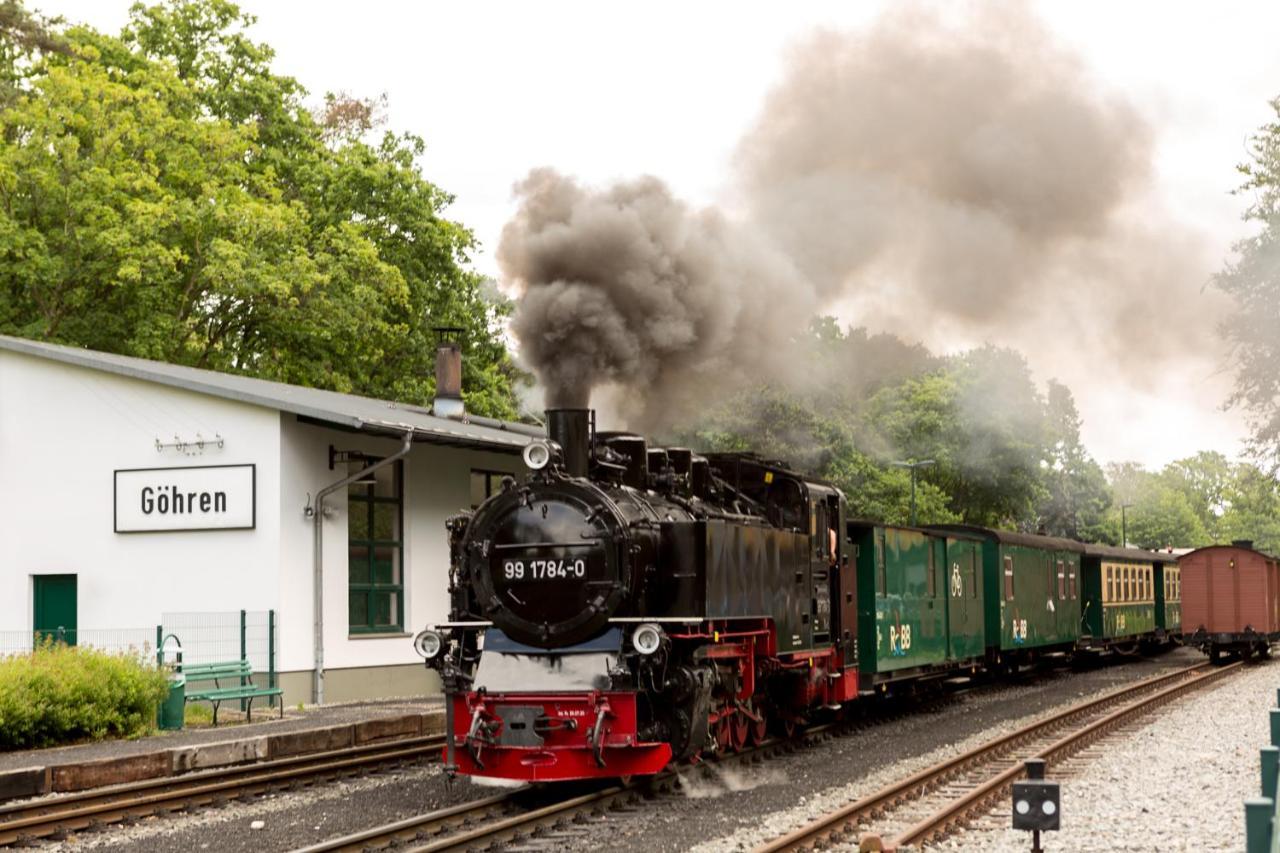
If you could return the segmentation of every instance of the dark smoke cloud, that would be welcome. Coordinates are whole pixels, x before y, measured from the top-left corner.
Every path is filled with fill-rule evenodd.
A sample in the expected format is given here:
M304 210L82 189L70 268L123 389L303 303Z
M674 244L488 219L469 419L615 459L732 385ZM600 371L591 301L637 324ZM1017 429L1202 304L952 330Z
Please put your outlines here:
M769 242L730 222L715 210L694 210L674 198L662 182L648 177L601 190L589 189L549 169L539 169L516 187L520 211L504 229L497 256L505 277L523 290L512 328L520 342L520 356L533 366L546 389L549 406L586 406L593 387L611 383L631 390L636 404L629 414L641 418L681 402L702 382L739 380L770 362L771 348L780 345L792 328L773 319L778 310L806 319L818 307L811 289L787 258L771 249Z
M1096 381L1100 370L1121 370L1132 383L1151 383L1177 359L1207 352L1217 303L1199 292L1209 265L1202 240L1150 215L1153 131L1126 99L1099 89L1074 55L1053 41L1021 5L982 6L949 23L938 8L899 4L864 31L815 33L792 49L786 72L738 148L733 193L744 222L684 207L654 178L592 191L552 172L537 171L517 189L522 209L505 230L497 256L508 279L524 290L514 324L522 356L547 386L550 402L584 404L593 385L620 385L634 421L659 425L681 401L700 398L740 377L796 380L777 371L790 360L760 356L803 328L816 309L944 351L989 342L1021 348L1039 371L1077 385ZM1177 346L1141 344L1141 330L1181 329Z

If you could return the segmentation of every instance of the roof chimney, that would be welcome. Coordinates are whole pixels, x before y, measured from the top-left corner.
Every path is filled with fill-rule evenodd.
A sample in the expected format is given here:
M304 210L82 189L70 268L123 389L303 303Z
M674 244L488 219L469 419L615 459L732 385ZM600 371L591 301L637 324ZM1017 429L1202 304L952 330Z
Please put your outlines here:
M436 390L432 410L437 417L458 417L464 414L464 406L461 394L462 370L460 336L464 329L457 327L433 327L439 336L436 355Z
M1243 539L1237 539L1232 541L1232 546L1235 547L1249 550L1253 550L1254 543L1253 540Z

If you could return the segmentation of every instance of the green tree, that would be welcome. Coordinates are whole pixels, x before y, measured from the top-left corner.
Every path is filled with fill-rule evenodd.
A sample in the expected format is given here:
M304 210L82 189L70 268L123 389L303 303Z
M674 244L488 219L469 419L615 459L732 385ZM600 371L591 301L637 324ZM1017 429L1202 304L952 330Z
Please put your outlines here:
M705 451L752 451L766 458L781 460L792 468L830 481L845 493L849 516L907 525L910 517L910 482L908 472L889 466L883 459L878 461L855 447L855 436L849 420L818 412L813 404L789 390L762 388L740 394L705 417L697 431L680 435L676 439ZM959 517L948 509L948 496L929 482L917 482L917 523L926 524L959 521Z
M1280 121L1273 121L1263 126L1250 142L1250 161L1237 166L1244 180L1238 192L1252 199L1244 218L1261 226L1257 232L1235 244L1236 256L1216 278L1216 285L1235 300L1237 310L1222 324L1221 331L1232 345L1236 363L1236 384L1230 402L1249 413L1253 430L1252 450L1271 474L1280 469L1280 338L1276 331L1280 326ZM1273 111L1280 118L1280 97L1270 102Z
M1042 471L1048 440L1043 401L1035 387L1024 359L1014 351L986 346L948 359L943 367L875 393L864 412L867 425L884 442L884 452L898 459L913 460L934 459L936 464L917 474L950 497L950 510L966 522L996 527L1034 526L1036 508L1046 494Z
M1242 539L1254 541L1255 547L1272 554L1280 554L1280 481L1254 466L1245 464L1236 466L1236 475L1224 490L1225 509L1214 541L1225 542Z
M1043 470L1046 493L1038 511L1041 526L1047 534L1093 541L1103 533L1100 529L1111 502L1111 494L1102 469L1087 452L1080 439L1081 422L1070 389L1055 381L1048 383L1047 410L1047 428L1050 438L1048 454Z
M425 150L420 138L389 133L367 142L361 131L316 122L298 82L271 72L272 50L245 35L254 20L224 0L178 0L162 5L133 7L130 23L118 38L75 26L59 34L67 52L44 52L35 60L15 102L0 114L4 134L0 162L0 332L331 389L422 403L433 395L434 325L462 326L468 350L463 389L472 412L514 416L513 382L518 378L499 334L506 303L487 298L483 280L466 266L474 243L469 231L442 215L452 198L423 177L417 165Z
M1161 473L1151 473L1135 462L1108 464L1106 473L1114 495L1114 504L1099 531L1101 540L1112 544L1122 544L1122 513L1128 544L1139 548L1198 547L1209 544L1211 540L1202 520L1178 480Z
M833 460L824 476L843 490L847 499L849 517L881 521L902 525L909 524L911 516L911 487L909 471L901 468L887 467L854 449ZM919 525L954 523L963 519L951 509L949 496L934 484L919 478L916 485L916 520Z
M1130 544L1139 548L1156 549L1171 547L1199 547L1211 543L1201 521L1183 492L1158 481L1156 487L1150 491L1143 492L1128 513L1127 533Z
M1229 505L1231 491L1240 472L1223 454L1215 451L1203 451L1192 456L1169 463L1160 474L1171 486L1184 494L1190 507L1196 512L1207 535L1211 541L1223 541L1221 523Z
M66 43L55 33L54 28L60 23L59 19L50 20L29 11L17 0L0 0L0 111L14 104L21 95L23 82L30 72L34 59L48 53L65 53L68 49Z

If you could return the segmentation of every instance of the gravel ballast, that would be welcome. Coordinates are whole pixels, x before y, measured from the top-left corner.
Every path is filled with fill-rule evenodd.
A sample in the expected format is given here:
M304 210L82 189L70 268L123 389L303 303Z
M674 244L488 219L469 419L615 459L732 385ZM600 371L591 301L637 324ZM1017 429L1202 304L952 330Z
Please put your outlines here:
M1085 698L1204 659L1183 649L1163 656L1077 672L1065 669L1041 674L1029 681L976 686L944 704L869 724L864 730L798 749L758 765L739 766L706 779L698 772L686 774L686 788L591 820L530 848L600 851L603 838L610 851L741 851L803 823L840 802L872 791L936 760ZM146 820L135 826L81 835L49 847L62 849L163 850L265 850L288 849L495 792L464 781L447 787L437 765L410 768L200 811L196 814ZM1253 711L1243 713L1254 728L1242 735L1223 727L1235 756L1216 746L1212 714L1202 710L1198 733L1184 735L1197 754L1221 752L1225 761L1241 765L1244 787L1229 796L1227 849L1242 837L1241 802L1257 788L1257 749L1267 742L1267 703L1274 699L1274 683L1264 677ZM1150 786L1153 800L1164 796L1195 820L1200 809L1186 809L1189 793L1217 780L1218 764L1180 755L1199 769L1195 773L1183 768L1178 782ZM956 850L1030 849L1026 835L992 832L967 833L946 844ZM1056 850L1095 849L1075 846L1073 834L1045 839ZM1243 683L1238 677L1216 689L1183 701L1189 704ZM1064 820L1072 820L1073 794L1064 786ZM1141 850L1202 848L1138 846L1117 849ZM1267 667L1244 675L1249 678L1280 670ZM1117 850L1115 837L1103 846Z
M682 793L662 796L641 806L594 820L579 839L563 839L563 849L597 851L600 837L608 837L610 851L743 851L801 825L844 796L867 793L910 774L944 755L951 755L964 744L974 746L1039 716L1124 685L1205 660L1184 648L1169 654L1081 671L1061 670L1038 674L1029 680L978 686L942 706L919 709L900 717L874 723L866 729L771 759L762 765L734 767L706 778L696 773L685 774L690 783Z
M1046 777L1061 783L1061 830L1042 834L1043 850L1088 853L1107 851L1173 851L1244 850L1244 799L1260 795L1259 750L1270 743L1269 711L1276 706L1276 690L1280 685L1280 662L1267 661L1213 686L1184 697L1138 725L1111 736L1090 749L1089 757L1071 761L1058 771L1051 767ZM1007 812L984 819L973 829L928 849L1024 853L1031 848L1029 834L1006 828L1010 820Z

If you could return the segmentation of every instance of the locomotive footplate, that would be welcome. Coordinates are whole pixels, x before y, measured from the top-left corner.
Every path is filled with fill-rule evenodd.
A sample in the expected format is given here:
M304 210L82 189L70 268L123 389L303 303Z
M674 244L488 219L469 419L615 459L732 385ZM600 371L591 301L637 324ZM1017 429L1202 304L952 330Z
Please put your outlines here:
M579 694L492 694L476 692L453 697L455 728L451 735L460 749L456 753L457 772L470 775L523 779L529 781L553 781L657 773L671 761L672 753L669 743L640 743L637 737L636 694L628 692L595 692Z

